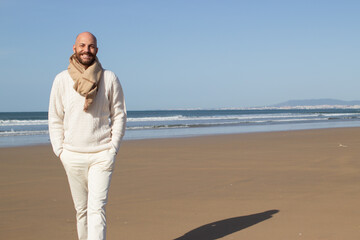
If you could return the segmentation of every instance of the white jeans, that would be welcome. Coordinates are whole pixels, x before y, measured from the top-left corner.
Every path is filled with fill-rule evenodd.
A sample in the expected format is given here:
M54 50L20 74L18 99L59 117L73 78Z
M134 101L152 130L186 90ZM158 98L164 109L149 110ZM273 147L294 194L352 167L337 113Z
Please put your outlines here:
M112 174L115 161L116 152L112 149L94 153L81 153L69 151L64 149L60 157L67 175L74 204L76 210L77 228L79 240L106 240L106 223L105 208Z

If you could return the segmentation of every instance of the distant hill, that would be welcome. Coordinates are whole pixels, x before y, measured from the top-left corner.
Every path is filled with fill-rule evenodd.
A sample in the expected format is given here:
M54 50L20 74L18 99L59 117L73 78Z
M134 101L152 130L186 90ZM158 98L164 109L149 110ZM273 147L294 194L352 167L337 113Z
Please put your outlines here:
M360 100L350 101L346 101L334 99L309 99L305 100L291 100L277 104L271 106L274 107L287 107L306 106L317 106L326 105L331 106L336 105L347 106L360 105Z

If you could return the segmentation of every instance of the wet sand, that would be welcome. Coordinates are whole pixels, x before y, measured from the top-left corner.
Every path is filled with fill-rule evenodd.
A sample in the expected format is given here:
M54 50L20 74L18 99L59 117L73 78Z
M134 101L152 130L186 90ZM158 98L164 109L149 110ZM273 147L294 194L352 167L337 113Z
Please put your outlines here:
M126 240L180 240L245 239L258 240L320 239L327 240L360 239L360 208L358 203L360 198L360 128L329 129L226 135L185 138L124 141L117 159L117 163L112 182L107 210L108 222L108 240ZM75 214L64 170L60 162L53 154L50 145L8 148L0 148L0 239L23 240L32 239L41 240L76 239Z

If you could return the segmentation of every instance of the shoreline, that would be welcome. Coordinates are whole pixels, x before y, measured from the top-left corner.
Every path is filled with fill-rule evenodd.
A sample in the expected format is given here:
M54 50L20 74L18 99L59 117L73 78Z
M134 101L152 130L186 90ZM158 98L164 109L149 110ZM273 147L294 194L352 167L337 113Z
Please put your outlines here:
M295 130L306 129L315 129L345 127L360 127L360 113L359 109L336 108L334 109L325 108L309 109L269 109L218 110L167 110L161 111L157 110L145 111L129 111L128 117L127 128L124 140L167 138L239 133L254 132L265 132ZM0 113L0 147L34 145L38 144L49 143L48 124L47 116L46 112L20 112L12 114L6 113Z
M360 128L329 128L325 129L281 131L202 136L183 138L130 140L124 141L118 156L110 191L107 209L109 239L126 239L130 240L143 239L176 240L222 239L284 240L301 238L335 240L344 239L358 239L360 235L359 222L360 218L357 200L360 196L359 186L360 174ZM0 215L0 238L17 240L76 239L75 214L65 173L60 161L53 153L50 145L0 148Z
M164 134L159 134L160 130L144 130L147 131L158 132L158 134L148 134L141 137L134 135L135 130L126 131L123 141L153 140L160 139L171 139L213 136L230 135L253 133L263 133L274 132L295 131L314 130L327 129L350 128L360 128L360 123L354 122L349 122L347 123L332 123L336 125L319 123L317 124L292 124L287 126L285 125L273 125L255 126L247 127L246 130L240 130L236 127L226 127L220 128L216 127L208 128L201 128L194 132L191 132L192 128L186 129L189 133L176 133L176 130L183 131L185 129L172 129L171 131ZM25 135L23 136L16 136L0 137L0 149L4 148L15 147L36 146L51 145L49 135ZM10 139L12 143L7 142ZM19 142L20 138L24 139ZM35 143L33 142L35 138Z

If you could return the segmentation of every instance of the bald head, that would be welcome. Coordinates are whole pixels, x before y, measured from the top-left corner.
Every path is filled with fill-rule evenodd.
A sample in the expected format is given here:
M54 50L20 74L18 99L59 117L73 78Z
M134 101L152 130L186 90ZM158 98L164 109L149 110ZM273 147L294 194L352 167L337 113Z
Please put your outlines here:
M97 40L96 38L92 33L88 32L83 32L79 34L78 34L75 41L75 44L80 41L82 41L84 39L90 39L94 42L96 47L97 47Z
M98 51L97 44L97 40L95 36L92 33L88 32L84 32L79 34L76 38L75 44L73 46L73 50L79 62L86 68L91 65L94 61L97 53Z

